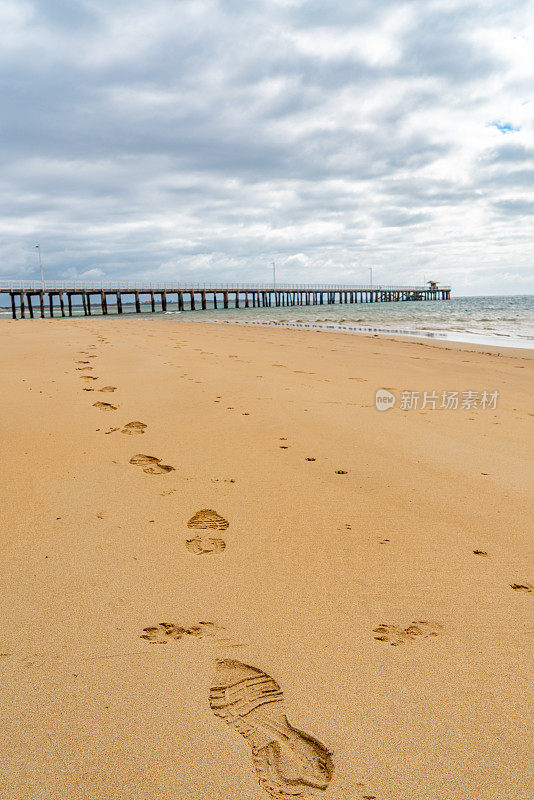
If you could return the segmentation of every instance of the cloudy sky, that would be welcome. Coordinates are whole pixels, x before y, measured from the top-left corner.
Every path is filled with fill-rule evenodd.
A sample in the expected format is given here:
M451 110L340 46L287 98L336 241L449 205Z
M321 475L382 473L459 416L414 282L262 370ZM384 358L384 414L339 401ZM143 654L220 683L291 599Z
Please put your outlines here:
M279 281L366 282L372 266L375 283L421 283L424 277L452 283L456 294L532 293L534 289L534 5L522 0L106 0L0 0L0 56L1 70L0 277L39 277L36 243L40 241L48 277L268 281L273 258Z

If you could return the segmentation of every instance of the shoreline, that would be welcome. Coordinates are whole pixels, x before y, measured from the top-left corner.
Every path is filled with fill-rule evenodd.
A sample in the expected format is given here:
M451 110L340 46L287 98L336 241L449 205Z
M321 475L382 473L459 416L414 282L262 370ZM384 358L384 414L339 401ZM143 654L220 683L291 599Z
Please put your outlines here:
M525 351L534 353L534 340L528 340L528 344L517 343L521 340L510 338L515 344L508 344L496 336L487 336L485 341L477 341L476 339L452 338L454 332L433 331L426 334L420 331L416 332L404 333L396 329L331 325L300 323L292 323L273 321L268 322L254 321L225 320L215 321L194 320L194 322L202 323L248 325L304 329L314 331L342 333L371 337L384 338L394 341L416 340L417 342L435 346L449 347L451 345L457 345L464 349L463 345L474 346L478 348L485 348L489 347L496 351ZM486 350L478 349L473 352L487 352ZM480 334L479 339L483 340L485 338ZM165 312L171 314L176 312ZM463 335L458 333L458 337Z
M534 353L534 340L526 339L524 343L515 337L509 337L510 344L502 340L509 338L504 334L498 335L464 334L453 331L434 330L426 333L422 331L404 332L398 329L378 328L367 326L347 326L331 324L307 323L252 320L218 320L210 319L204 320L197 317L189 320L185 315L183 323L252 326L257 326L269 328L283 328L347 334L366 337L383 338L393 341L414 341L434 346L454 349L455 344L464 349L476 348L472 352L513 351ZM72 317L54 316L53 321L112 319L123 321L126 317L140 321L151 319L155 321L169 320L192 312L170 311L163 312L159 311L145 315L126 312L122 315L116 314L103 315L99 314L88 316L81 313ZM0 325L4 322L19 322L31 320L12 320L6 314L5 318L0 317ZM43 320L36 316L31 322L53 319L47 316Z

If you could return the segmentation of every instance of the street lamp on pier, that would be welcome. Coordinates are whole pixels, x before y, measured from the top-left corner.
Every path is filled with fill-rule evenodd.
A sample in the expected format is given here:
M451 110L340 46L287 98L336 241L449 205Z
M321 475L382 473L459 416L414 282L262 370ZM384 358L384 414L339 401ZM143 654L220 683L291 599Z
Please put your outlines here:
M44 283L43 266L42 262L40 244L36 244L36 248L38 251L38 255L40 268L41 278L41 286L44 291Z

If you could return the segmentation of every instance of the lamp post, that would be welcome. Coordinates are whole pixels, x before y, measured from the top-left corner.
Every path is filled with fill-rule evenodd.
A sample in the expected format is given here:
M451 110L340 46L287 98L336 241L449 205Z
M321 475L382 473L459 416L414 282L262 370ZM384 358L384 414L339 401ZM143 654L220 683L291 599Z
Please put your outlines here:
M273 260L271 263L273 271L273 288L276 289L276 272L275 263Z
M373 285L373 278L372 271L373 273L372 267L369 268L370 276L370 285L371 289Z
M41 286L44 291L44 283L43 266L42 262L40 244L36 244L36 248L38 251L39 263L40 267L41 279Z

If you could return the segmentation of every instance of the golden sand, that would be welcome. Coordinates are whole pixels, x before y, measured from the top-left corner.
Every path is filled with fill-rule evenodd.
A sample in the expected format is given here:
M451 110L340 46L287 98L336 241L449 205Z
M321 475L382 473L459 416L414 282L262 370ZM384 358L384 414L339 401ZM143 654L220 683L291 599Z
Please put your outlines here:
M351 800L522 800L528 799L526 705L528 665L526 644L533 596L527 558L532 517L532 355L528 352L455 347L335 333L134 319L2 321L2 635L0 649L3 694L1 800L259 800L270 796ZM375 409L375 390L381 387L393 391L499 391L497 409Z

